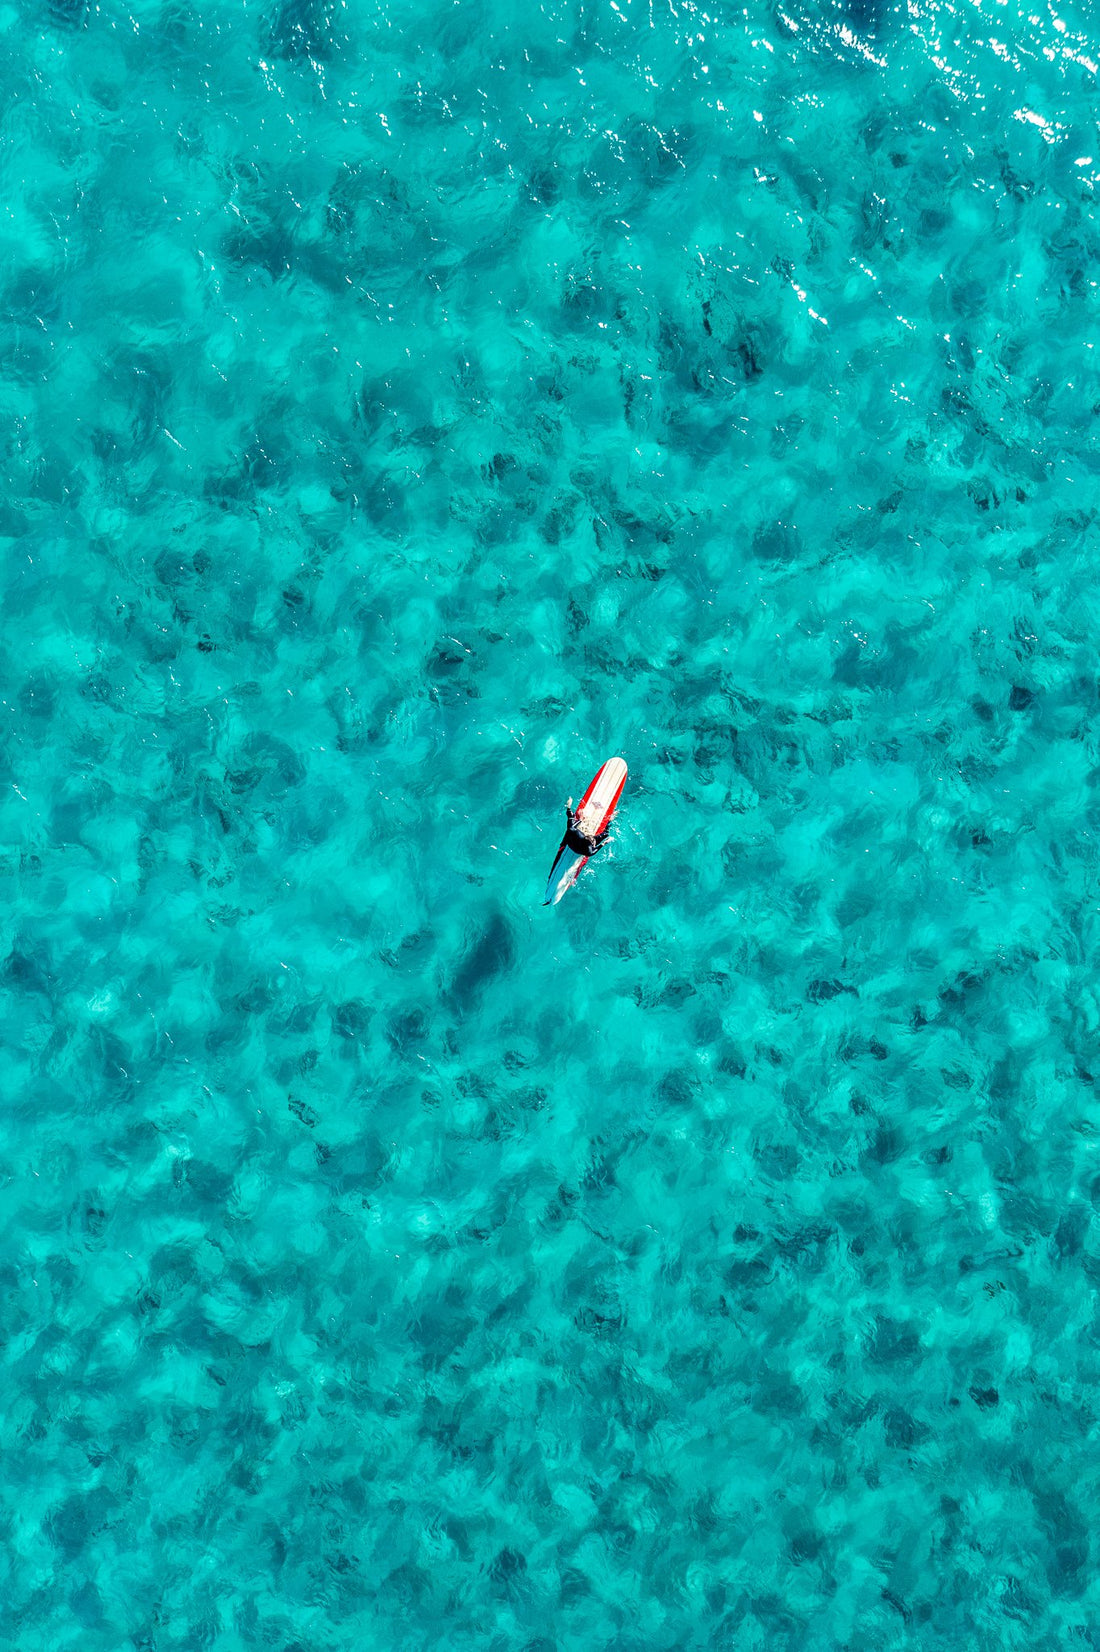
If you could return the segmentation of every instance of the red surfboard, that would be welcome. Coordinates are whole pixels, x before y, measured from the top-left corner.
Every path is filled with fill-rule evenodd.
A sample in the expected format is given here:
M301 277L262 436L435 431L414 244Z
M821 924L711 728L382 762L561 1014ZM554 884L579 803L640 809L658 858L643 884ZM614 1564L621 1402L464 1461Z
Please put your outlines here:
M615 812L627 778L627 765L623 759L616 757L608 760L601 766L581 800L577 813L579 825L586 836L593 838L609 824ZM590 857L576 854L567 845L565 833L553 864L543 904L556 904L574 883Z

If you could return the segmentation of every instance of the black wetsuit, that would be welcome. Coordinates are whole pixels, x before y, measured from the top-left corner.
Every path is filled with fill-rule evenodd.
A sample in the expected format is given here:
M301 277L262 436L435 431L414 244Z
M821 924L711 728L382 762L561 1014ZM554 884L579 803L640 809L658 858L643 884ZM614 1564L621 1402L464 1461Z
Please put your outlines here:
M566 806L567 823L566 838L566 845L573 853L590 857L603 847L608 835L607 828L600 832L593 840L578 829L577 822L580 811L573 811Z

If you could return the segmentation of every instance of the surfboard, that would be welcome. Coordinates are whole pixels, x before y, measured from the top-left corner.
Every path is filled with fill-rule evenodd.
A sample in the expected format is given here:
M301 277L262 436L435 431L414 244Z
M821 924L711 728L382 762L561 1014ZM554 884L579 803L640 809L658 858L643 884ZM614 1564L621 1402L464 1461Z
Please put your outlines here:
M615 812L627 778L627 765L623 759L616 757L606 761L598 771L581 800L578 808L579 824L587 836L594 837L609 824ZM591 856L576 854L566 846L567 832L563 838L552 867L543 904L557 904L575 881Z

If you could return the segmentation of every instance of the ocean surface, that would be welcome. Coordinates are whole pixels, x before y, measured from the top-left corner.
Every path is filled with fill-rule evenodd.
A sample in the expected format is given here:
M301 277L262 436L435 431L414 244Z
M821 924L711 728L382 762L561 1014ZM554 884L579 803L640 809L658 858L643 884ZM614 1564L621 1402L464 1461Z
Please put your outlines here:
M5 1642L23 1652L873 1652L1100 1647L1100 1077L1097 512L1100 30L1090 6L794 1L707 10L683 0L113 3L17 0L0 8L2 1103L0 1107L0 1582ZM558 908L540 905L567 798L614 752L631 766L613 842Z

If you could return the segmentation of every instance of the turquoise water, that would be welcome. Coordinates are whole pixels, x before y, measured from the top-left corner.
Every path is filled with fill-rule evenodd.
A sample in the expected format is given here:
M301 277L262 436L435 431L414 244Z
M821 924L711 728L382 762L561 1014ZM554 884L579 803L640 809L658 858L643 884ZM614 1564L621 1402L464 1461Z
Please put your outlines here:
M270 1648L285 1652L657 1652L1097 1646L1100 1207L1096 563L1098 33L1086 7L924 4L572 4L50 4L1 10L4 866L0 1574L6 1637L23 1652ZM556 910L540 906L565 800L614 751L632 769L613 844Z

